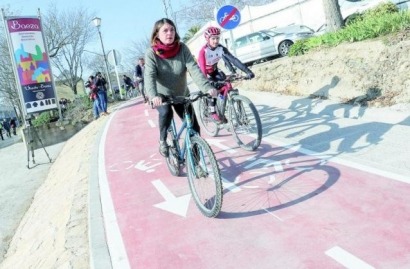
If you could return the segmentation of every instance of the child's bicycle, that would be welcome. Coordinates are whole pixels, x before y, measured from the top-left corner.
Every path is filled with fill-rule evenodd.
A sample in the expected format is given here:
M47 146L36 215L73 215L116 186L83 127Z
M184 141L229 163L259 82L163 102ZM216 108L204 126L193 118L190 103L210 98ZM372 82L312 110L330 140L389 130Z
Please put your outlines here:
M184 104L184 118L181 126L178 131L174 119L173 119L167 135L167 142L169 149L169 153L166 159L167 166L172 175L176 176L180 176L182 167L186 162L186 167L190 189L196 204L202 214L208 217L216 217L221 210L223 197L223 190L220 172L215 156L211 148L207 143L193 128L191 116L188 112L188 107L194 102L203 97L211 96L200 92L194 92L189 97L181 96L176 97L170 96L165 96L163 104ZM185 136L181 141L180 139L184 132Z
M217 98L216 108L216 112L223 123L219 123L212 119L208 107L208 99L204 96L199 102L199 117L207 134L211 136L217 136L220 129L225 128L231 132L239 146L246 150L253 151L257 149L261 143L262 131L262 126L259 114L255 106L247 97L240 95L238 89L234 89L231 83L236 80L242 80L246 78L234 75L226 77L225 81L213 82L213 84L220 92Z

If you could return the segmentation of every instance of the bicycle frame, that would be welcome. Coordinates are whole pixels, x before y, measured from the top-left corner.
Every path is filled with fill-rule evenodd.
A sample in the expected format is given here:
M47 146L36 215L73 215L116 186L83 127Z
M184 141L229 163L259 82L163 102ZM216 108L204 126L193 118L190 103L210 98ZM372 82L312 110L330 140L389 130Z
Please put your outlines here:
M184 111L184 119L181 126L177 132L176 124L174 119L172 119L170 128L175 135L175 146L177 150L178 154L178 158L180 162L181 163L185 162L184 156L186 151L188 147L191 147L191 142L189 138L190 136L197 135L197 133L193 130L193 126L190 114L188 113L187 112L187 108L185 104ZM179 142L181 137L185 130L186 130L185 134L185 138L182 147Z
M218 99L220 98L218 95L217 104L218 102L217 109L219 110L220 116L224 116L225 113L227 100L229 99L232 94L238 94L238 91L234 89L230 81L225 81L223 86L219 89L220 95L223 96L223 100L222 102Z

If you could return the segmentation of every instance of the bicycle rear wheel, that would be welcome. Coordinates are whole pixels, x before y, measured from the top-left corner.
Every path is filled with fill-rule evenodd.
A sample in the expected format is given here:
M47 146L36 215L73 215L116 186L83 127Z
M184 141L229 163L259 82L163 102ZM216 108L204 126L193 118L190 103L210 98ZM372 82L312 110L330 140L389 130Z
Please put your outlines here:
M198 101L199 114L201 116L199 117L203 127L206 133L210 136L214 137L218 135L219 129L218 123L213 120L210 116L210 114L208 108L207 101L206 97L202 98Z
M168 131L167 142L169 149L169 153L167 158L166 156L166 160L167 166L170 172L173 176L178 176L181 174L179 158L179 153L176 147L176 141L174 133L172 131Z
M239 146L244 149L249 151L253 151L257 149L261 143L262 131L262 127L260 118L257 110L253 103L246 97L241 95L233 95L231 104L229 107L229 116L231 128L234 136Z
M195 202L202 214L208 217L216 217L219 213L222 207L223 193L222 182L219 168L213 152L204 139L198 136L193 136L191 139L191 147L188 151L187 156L187 168L189 185Z

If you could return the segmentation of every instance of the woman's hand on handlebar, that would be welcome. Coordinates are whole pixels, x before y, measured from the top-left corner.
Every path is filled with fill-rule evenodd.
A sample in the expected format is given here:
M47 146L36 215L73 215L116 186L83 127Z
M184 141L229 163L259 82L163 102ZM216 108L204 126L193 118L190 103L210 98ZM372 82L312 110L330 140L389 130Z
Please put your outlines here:
M209 94L213 97L217 97L218 91L217 90L213 88L213 89L208 90L208 94Z
M162 104L162 98L158 96L157 96L153 98L152 97L151 103L153 107L161 106Z

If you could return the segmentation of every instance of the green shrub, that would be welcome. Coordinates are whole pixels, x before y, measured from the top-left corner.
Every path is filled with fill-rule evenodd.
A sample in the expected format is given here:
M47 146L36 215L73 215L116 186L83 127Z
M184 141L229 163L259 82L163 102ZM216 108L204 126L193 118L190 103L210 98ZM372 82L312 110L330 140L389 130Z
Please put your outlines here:
M51 115L49 111L45 111L47 112L43 112L37 117L33 120L32 119L32 124L35 128L36 127L49 123L50 123L51 119L52 119Z
M293 56L305 54L310 50L314 48L325 47L331 47L336 46L343 42L352 42L361 41L382 36L405 29L410 28L410 12L398 12L397 7L391 2L381 4L375 7L358 16L343 28L338 31L307 39L300 43L297 42L291 47L289 56Z
M293 56L302 55L310 49L308 48L307 47L307 41L305 40L298 40L291 46L289 52L289 56Z
M374 17L381 16L386 14L390 14L397 13L399 10L397 6L394 3L390 2L386 2L388 3L384 3L380 4L373 8L368 10L364 14L365 17Z

